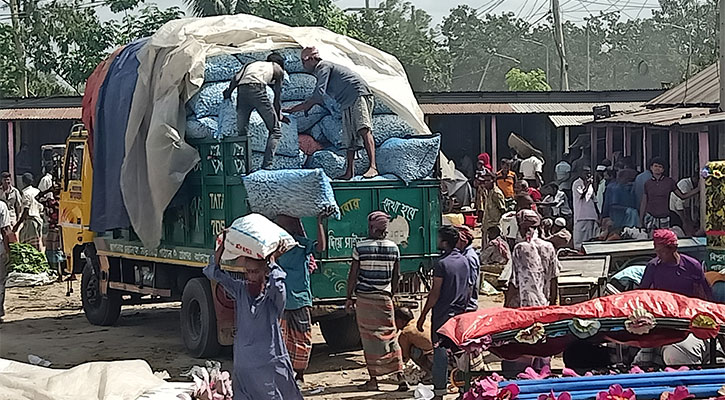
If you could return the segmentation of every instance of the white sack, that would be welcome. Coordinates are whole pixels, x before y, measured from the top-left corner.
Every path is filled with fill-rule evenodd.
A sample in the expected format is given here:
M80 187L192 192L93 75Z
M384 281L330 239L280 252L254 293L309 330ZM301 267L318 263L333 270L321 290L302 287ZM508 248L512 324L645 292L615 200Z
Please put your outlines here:
M283 253L295 246L298 243L286 231L262 215L253 213L239 218L234 221L227 231L224 252L222 255L222 260L232 260L242 256L258 259L265 259L278 249ZM221 239L217 237L217 247Z

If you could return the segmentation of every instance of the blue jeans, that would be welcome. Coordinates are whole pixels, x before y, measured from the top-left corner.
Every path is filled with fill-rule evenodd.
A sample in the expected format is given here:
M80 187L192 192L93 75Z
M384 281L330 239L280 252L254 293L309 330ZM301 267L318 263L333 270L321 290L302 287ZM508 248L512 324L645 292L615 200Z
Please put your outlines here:
M433 365L432 372L432 378L434 386L434 393L438 396L443 396L447 393L448 371L448 363L447 348L440 346L435 348L435 345L438 340L438 336L434 330L431 334L432 341L434 345Z

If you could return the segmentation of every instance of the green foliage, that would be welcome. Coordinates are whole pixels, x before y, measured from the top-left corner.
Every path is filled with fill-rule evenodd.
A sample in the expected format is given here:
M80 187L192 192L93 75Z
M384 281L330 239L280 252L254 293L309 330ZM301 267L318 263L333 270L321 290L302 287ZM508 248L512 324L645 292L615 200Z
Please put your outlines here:
M31 244L15 243L10 243L9 264L9 272L14 272L36 274L44 272L51 272L50 267L44 254L37 250Z
M450 79L448 64L449 60L447 52L436 39L436 32L430 28L432 18L423 10L414 8L411 3L398 0L390 0L381 4L379 10L372 9L361 12L354 24L360 30L354 36L365 43L396 56L404 66L414 89L419 90L445 90L448 86Z
M184 15L183 11L177 7L172 7L162 10L158 8L155 4L148 4L137 10L137 13L125 15L120 21L113 21L113 25L115 32L114 41L116 45L124 45L141 38L149 37L164 24L169 21L183 17Z
M513 68L506 73L505 78L507 84L510 91L550 91L551 88L547 82L545 72L541 69L537 69L527 72L522 71L518 68Z

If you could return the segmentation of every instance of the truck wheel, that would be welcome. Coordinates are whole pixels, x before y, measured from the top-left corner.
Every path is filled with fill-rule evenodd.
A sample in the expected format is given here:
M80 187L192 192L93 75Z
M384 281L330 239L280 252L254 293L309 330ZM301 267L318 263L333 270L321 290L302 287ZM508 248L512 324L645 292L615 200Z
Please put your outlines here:
M350 350L356 350L361 348L361 339L356 320L354 315L346 315L345 317L319 321L321 332L327 344L335 351Z
M81 295L84 312L87 319L93 325L107 326L115 324L120 315L122 301L120 292L109 289L105 298L100 291L100 279L98 271L95 269L90 259L87 258L82 272L81 289Z
M203 358L212 357L218 354L220 350L217 335L217 322L210 282L205 278L195 278L188 281L183 291L182 297L181 320L181 329L184 343L190 355L196 358Z

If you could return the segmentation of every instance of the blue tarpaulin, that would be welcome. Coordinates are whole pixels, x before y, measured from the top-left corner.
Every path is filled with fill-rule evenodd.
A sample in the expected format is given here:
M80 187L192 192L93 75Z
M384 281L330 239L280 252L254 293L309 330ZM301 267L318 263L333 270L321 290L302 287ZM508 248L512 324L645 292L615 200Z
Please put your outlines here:
M131 224L123 200L120 187L120 174L125 151L125 132L138 73L139 62L135 56L148 39L140 39L128 45L114 60L99 91L96 113L97 126L94 132L93 175L93 183L90 227L92 231L101 232L118 228L127 228Z

